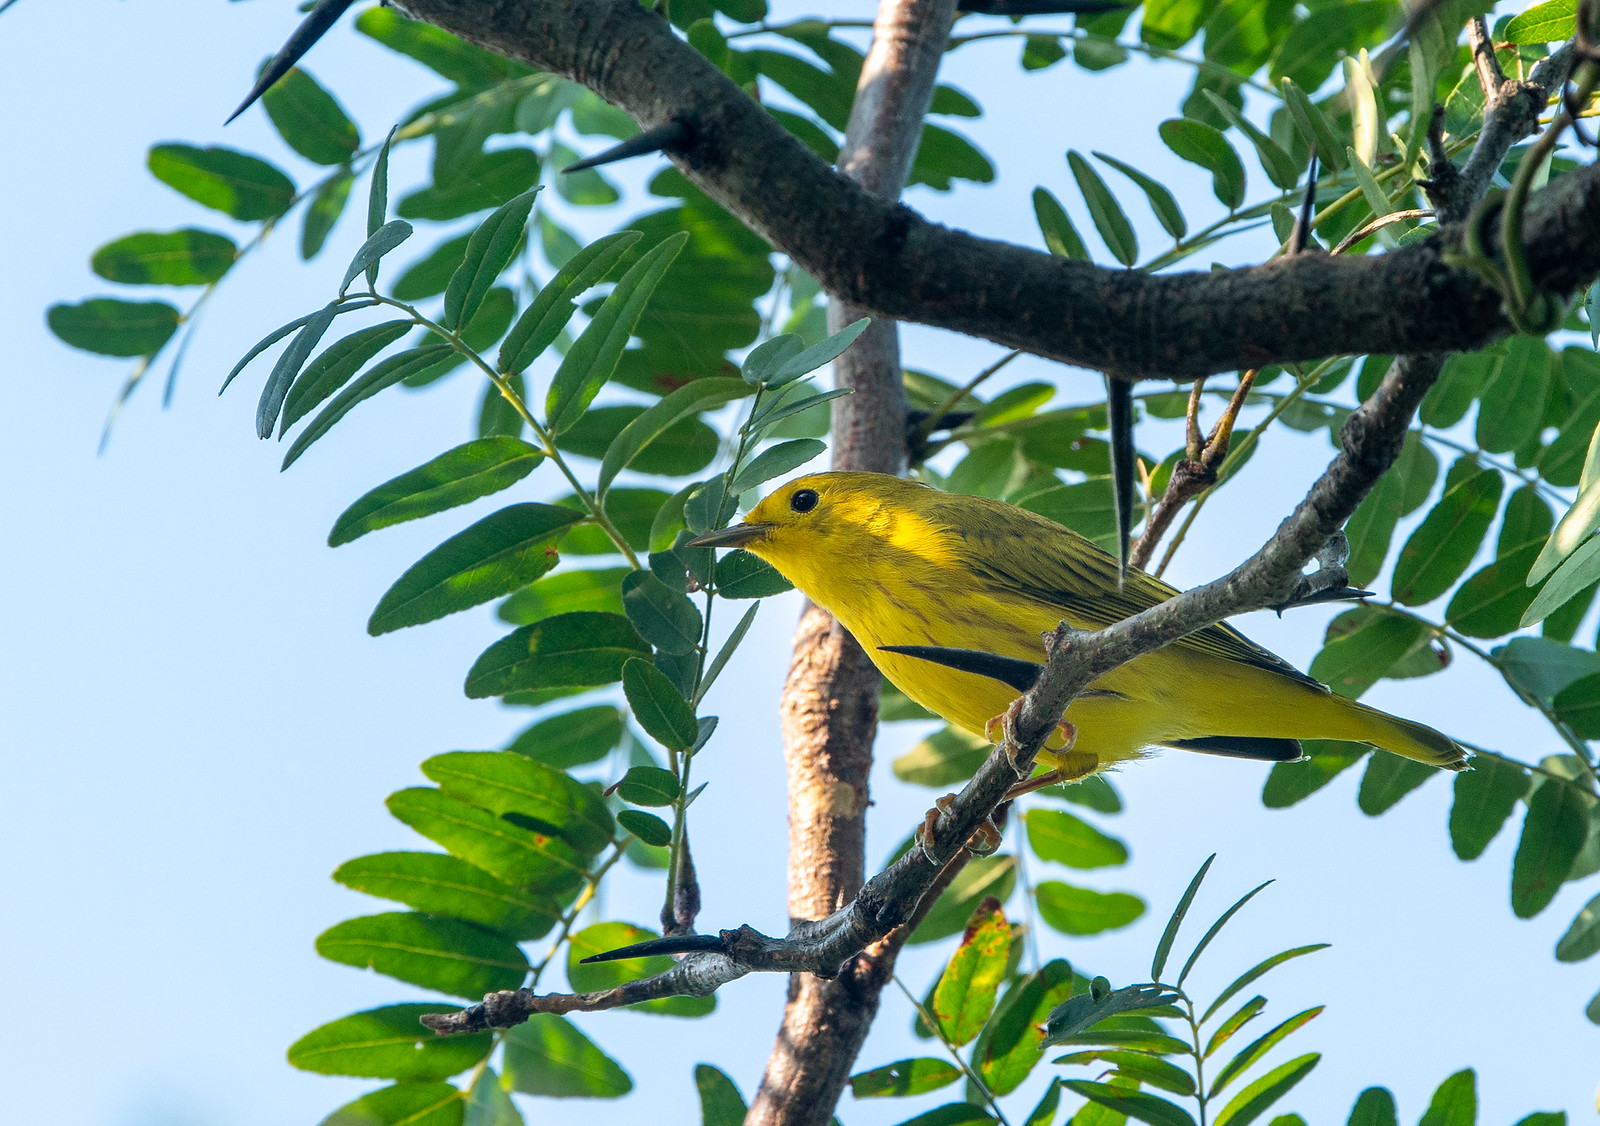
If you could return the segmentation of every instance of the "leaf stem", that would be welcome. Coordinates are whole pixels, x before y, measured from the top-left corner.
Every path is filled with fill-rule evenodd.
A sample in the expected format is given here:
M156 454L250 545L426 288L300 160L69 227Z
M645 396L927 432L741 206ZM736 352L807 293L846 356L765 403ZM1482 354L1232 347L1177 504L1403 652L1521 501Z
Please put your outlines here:
M923 1023L937 1038L968 1080L985 1100L1003 1126L1011 1126L995 1097L967 1061L962 1058L957 1049L950 1041L937 1020L910 991L896 973L892 979L917 1012Z

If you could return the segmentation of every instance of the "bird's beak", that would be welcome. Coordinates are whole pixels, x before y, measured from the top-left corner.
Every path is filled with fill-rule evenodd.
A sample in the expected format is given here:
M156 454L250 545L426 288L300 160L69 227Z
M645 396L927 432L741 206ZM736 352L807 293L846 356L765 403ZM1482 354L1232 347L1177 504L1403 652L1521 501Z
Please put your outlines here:
M743 523L720 530L709 532L687 542L684 546L695 548L742 547L753 542L767 538L775 526L770 523Z

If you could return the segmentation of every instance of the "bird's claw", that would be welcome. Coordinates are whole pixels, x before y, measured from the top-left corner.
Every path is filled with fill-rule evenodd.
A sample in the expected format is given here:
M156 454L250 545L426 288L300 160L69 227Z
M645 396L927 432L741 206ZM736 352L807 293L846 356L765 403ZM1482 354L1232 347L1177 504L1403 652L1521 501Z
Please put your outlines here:
M1021 714L1024 698L1019 697L1002 713L985 722L984 735L992 743L998 743L1004 747L1007 755L1013 766L1017 765L1015 756L1019 747L1019 742L1016 731L1016 724ZM1056 723L1055 732L1062 741L1061 751L1070 750L1074 745L1077 733L1075 725L1063 718Z
M916 842L931 863L941 864L932 851L934 835L939 817L949 811L955 799L955 794L948 794L936 799L934 808L928 810L915 835ZM1001 842L1001 833L992 820L988 819L978 827L964 846L976 856L989 856L997 850Z

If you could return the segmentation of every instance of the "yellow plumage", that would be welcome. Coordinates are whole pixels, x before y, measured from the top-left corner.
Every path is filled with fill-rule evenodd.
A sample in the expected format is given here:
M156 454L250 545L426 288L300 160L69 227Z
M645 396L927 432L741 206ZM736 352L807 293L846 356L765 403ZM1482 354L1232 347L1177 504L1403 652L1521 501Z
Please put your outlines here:
M871 473L820 473L791 481L758 504L741 525L704 540L741 545L768 562L851 631L885 675L910 698L959 727L978 734L1013 701L1016 691L995 679L880 650L885 645L923 645L976 650L1042 663L1043 635L1064 619L1075 628L1098 629L1168 599L1176 590L1138 571L1118 590L1116 560L1086 539L1046 518L995 500L943 493L913 481ZM1141 756L1148 747L1191 743L1193 749L1261 758L1293 757L1292 739L1318 738L1360 741L1432 765L1459 768L1465 757L1458 745L1429 727L1394 717L1334 694L1227 626L1218 624L1112 671L1071 704L1065 716L1078 730L1074 753L1040 756L1076 774Z

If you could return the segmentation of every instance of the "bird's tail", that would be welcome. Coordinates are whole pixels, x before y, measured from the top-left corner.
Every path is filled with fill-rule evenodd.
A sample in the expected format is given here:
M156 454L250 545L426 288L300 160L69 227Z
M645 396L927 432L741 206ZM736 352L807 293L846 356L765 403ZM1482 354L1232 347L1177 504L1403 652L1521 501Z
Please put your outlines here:
M1326 698L1333 708L1332 722L1320 733L1322 737L1369 743L1391 753L1429 765L1456 771L1466 769L1467 754L1463 748L1439 731L1420 723L1400 718L1338 695Z

